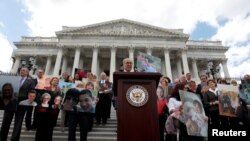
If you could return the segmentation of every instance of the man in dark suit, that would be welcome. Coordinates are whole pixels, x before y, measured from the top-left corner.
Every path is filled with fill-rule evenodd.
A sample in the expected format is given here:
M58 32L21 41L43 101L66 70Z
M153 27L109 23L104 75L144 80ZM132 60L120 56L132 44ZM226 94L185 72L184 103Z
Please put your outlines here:
M134 72L133 67L133 60L130 58L126 58L124 59L123 60L123 66L120 68L119 72ZM117 86L114 84L112 88L113 88L113 95L112 102L113 106L115 109L116 111L117 107L117 102L116 104L117 98L117 92L116 94L117 90Z
M27 131L28 130L30 130L31 126L31 120L33 108L32 106L27 106L19 105L18 104L17 109L15 116L15 119L13 131L11 139L13 141L19 141L21 130L22 124L24 117L24 116L26 112L25 122ZM18 96L18 103L23 100L27 99L28 93L31 90L35 88L35 84L33 80L29 76L29 71L27 67L21 67L20 72L20 79L19 83L20 81L19 86L20 86Z
M126 58L124 59L123 60L123 72L134 72L133 67L133 62L131 58Z

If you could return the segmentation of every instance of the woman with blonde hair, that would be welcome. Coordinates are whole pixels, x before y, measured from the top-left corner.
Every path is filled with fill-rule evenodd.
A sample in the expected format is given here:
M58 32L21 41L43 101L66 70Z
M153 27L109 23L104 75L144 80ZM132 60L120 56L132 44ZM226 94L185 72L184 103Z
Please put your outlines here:
M60 92L60 87L58 86L59 84L59 78L57 77L52 77L50 81L50 86L46 87L45 86L45 90L51 91Z
M164 92L163 96L166 98L169 98L168 85L170 83L170 79L166 76L164 76L160 78L160 85L158 86L161 86L163 88Z

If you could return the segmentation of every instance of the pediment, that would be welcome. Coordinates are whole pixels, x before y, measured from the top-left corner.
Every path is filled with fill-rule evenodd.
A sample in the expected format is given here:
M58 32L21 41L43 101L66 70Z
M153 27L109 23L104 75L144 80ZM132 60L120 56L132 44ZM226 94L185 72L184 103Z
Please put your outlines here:
M187 37L188 39L188 35L183 33L182 30L176 29L167 29L154 26L125 19L121 19L117 20L111 21L85 26L79 27L64 27L63 30L56 32L57 35L106 35L125 36L170 36Z

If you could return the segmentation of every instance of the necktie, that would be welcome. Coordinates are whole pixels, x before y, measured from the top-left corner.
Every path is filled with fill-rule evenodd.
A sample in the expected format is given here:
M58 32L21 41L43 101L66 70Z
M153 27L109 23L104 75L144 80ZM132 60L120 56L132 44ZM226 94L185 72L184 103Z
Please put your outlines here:
M20 82L20 88L22 86L24 78L22 76Z

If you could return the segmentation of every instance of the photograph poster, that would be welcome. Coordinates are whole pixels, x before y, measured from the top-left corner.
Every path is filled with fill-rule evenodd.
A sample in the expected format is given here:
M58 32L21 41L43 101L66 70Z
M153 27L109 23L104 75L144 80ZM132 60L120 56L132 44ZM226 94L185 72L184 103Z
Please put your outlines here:
M18 76L12 75L0 74L0 110L4 110L5 108L4 100L7 99L12 99L13 101L12 97L17 97L19 91L20 83L19 85L20 77ZM11 91L11 86L13 89L13 91ZM15 106L12 107L15 108Z
M71 88L74 88L75 86L75 84L74 83L66 82L63 80L59 80L59 86L62 92L65 93Z
M245 82L247 81L242 80L241 83L242 86L241 89L242 92L240 94L240 98L244 100L246 103L250 104L250 83Z
M185 122L187 129L188 135L195 136L207 137L208 135L208 118L206 117L203 105L199 97L195 94L190 92L179 90L180 96L183 103L183 114Z
M217 84L218 93L219 107L219 114L223 116L236 117L237 115L237 109L239 106L239 91L237 86L229 85L227 85Z
M62 98L63 98L63 94L60 92L51 91L45 90L36 89L37 95L36 99L35 103L36 102L38 107L37 110L38 112L42 112L42 113L47 111L47 109L50 109L50 111L54 111L55 109L55 112L58 112L61 106Z
M140 52L138 52L137 57L137 71L140 72L161 72L161 59L147 54Z
M91 91L87 90L82 90L81 92L85 93L83 94L79 94L80 90L79 92L78 89L69 89L69 91L65 94L65 98L63 100L61 109L65 111L69 111L82 112L94 113L95 111L95 107L93 101L93 96Z

